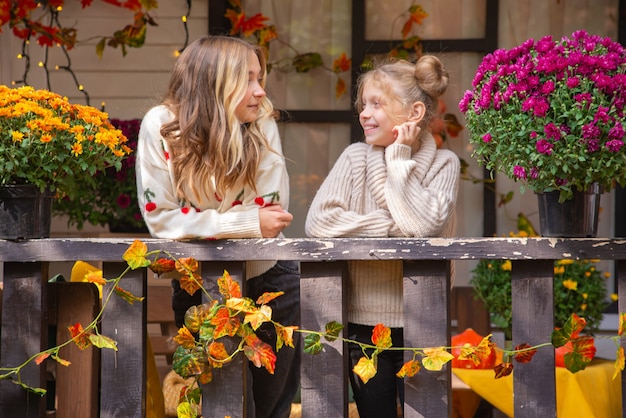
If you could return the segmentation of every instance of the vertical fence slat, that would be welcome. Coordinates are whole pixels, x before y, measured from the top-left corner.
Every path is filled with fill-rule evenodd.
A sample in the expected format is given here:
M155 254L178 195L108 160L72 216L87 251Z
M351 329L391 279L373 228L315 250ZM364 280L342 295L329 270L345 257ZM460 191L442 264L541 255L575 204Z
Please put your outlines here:
M617 260L615 264L617 279L618 280L616 292L618 293L618 315L623 312L626 312L626 259L621 260ZM622 417L626 417L626 402L624 401L626 398L626 374L623 370L621 374L622 392ZM621 338L620 343L624 350L626 350L626 339Z
M129 303L117 295L113 295L109 300L102 320L101 333L117 341L117 351L106 349L101 349L101 401L100 418L112 418L117 417L140 418L145 416L146 406L146 345L147 331L145 326L147 315L146 304L142 302ZM129 270L119 284L120 287L138 297L146 296L147 288L146 269ZM104 262L103 267L103 277L109 279L117 277L125 270L128 264L119 262ZM103 292L105 298L112 283L108 283Z
M44 276L42 272L42 262L32 263L4 263L4 280L2 312L2 329L0 349L0 367L15 367L23 363L26 359L47 347L47 308ZM27 391L21 387L6 380L0 380L0 417L13 417L34 418L44 416L46 405L45 399L36 394ZM46 388L46 371L45 366L40 366L32 362L21 370L20 380L31 387Z
M512 283L512 324L513 346L523 343L534 345L550 341L551 334L554 328L553 289L553 260L529 260L527 261L514 261L512 265L511 277ZM513 381L514 389L514 412L516 418L552 417L556 416L556 380L554 357L554 350L544 348L538 350L531 362L525 364L514 363Z
M202 386L203 397L202 402L202 413L204 417L220 417L243 418L246 414L246 407L253 407L252 399L247 399L247 386L251 376L248 367L248 359L240 352L232 361L220 369L213 369L213 381L206 385ZM244 277L245 265L241 262L201 262L201 268L204 285L210 295L221 302L222 297L218 292L216 279L222 276L225 269L233 279L240 283L245 294ZM232 348L227 348L228 352L232 352ZM207 297L203 296L204 303ZM241 369L241 373L236 372Z
M449 304L450 286L450 262L445 260L434 261L404 262L404 332L404 347L431 347L450 346L450 308ZM405 397L404 414L405 418L422 417L439 417L452 416L451 368L448 364L440 371L431 371L423 369L412 378L405 378ZM405 351L405 361L412 360L413 354Z
M302 358L301 375L301 401L303 417L323 417L328 418L347 417L348 383L346 372L347 368L347 350L344 343L339 340L329 342L321 339L325 346L323 352L316 355L304 354ZM301 263L301 320L303 330L322 331L328 322L335 321L347 325L344 321L344 303L345 299L342 275L345 274L345 263L333 262L323 262L319 263Z

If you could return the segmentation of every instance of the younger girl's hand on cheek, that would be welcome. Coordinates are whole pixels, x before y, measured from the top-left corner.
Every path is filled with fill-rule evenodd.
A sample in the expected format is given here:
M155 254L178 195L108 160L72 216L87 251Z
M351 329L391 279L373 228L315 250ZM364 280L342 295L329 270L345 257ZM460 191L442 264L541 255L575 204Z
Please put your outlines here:
M408 121L394 127L393 131L395 139L395 143L405 145L412 147L417 143L421 129L416 121Z

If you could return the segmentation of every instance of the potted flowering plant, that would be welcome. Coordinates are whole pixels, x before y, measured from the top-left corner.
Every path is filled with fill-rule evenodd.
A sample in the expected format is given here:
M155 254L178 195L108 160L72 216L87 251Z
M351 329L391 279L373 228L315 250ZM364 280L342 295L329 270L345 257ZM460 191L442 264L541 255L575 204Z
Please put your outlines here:
M46 192L58 198L74 199L78 194L96 188L95 173L110 167L120 170L123 157L131 151L126 144L127 138L111 124L106 113L89 106L70 103L67 98L46 90L37 90L28 86L14 88L0 85L0 186L9 189L27 187L38 193ZM4 224L11 230L13 221L18 224L23 222L24 217L20 210L7 209L8 196L2 195L2 213L10 217ZM46 215L50 214L50 205L44 205ZM36 213L35 218L51 217ZM44 230L41 236L46 236Z
M626 149L624 145L626 90L626 51L621 45L606 38L591 35L584 31L576 31L570 36L555 41L549 35L537 41L530 39L510 50L498 50L485 56L477 71L470 90L466 92L459 106L465 115L470 134L470 143L474 145L473 156L489 170L499 172L521 183L522 192L527 188L537 193L558 191L558 202L572 199L575 191L585 191L594 184L608 192L617 183L626 186Z
M141 119L122 120L118 119L110 119L111 124L120 130L127 139L127 147L132 151L122 159L120 168L109 167L98 171L94 174L94 180L97 185L96 189L88 193L81 193L73 199L64 199L56 201L53 209L54 213L68 216L68 225L76 225L78 229L82 229L85 221L97 226L108 226L111 232L148 232L137 204L137 193L135 175L135 155Z
M609 304L606 298L607 289L606 284L608 274L596 269L596 260L577 260L566 259L554 261L554 319L556 327L562 327L573 312L587 321L586 332L593 334L599 330L599 326L603 318L603 313ZM475 291L478 298L484 302L493 324L503 330L506 339L512 339L511 260L480 260L473 272L470 282Z

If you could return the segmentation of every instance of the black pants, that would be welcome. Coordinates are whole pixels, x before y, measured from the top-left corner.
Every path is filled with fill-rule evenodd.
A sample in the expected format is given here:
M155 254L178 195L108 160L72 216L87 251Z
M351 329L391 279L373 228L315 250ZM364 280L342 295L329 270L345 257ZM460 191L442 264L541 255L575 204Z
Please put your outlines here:
M355 373L350 372L349 377L360 418L398 418L398 401L402 406L404 402L404 391L403 380L397 377L396 373L400 370L404 362L403 351L384 351L378 355L377 374L365 384ZM372 332L375 327L349 323L348 328L348 339L372 345ZM363 349L357 344L349 343L348 347L351 371L363 355ZM402 328L391 328L391 334L393 346L398 347L403 347L403 333ZM369 357L373 353L373 349L366 350Z
M253 396L248 396L249 401L254 398L254 402L248 402L248 409L247 414L249 418L289 418L291 405L299 387L300 379L300 365L302 352L299 335L294 335L294 348L284 346L276 353L276 335L274 325L266 323L257 329L256 333L259 338L272 346L277 356L274 374L269 374L265 368L258 368L249 362ZM254 300L266 292L275 292L282 291L286 293L272 301L268 304L272 309L272 320L286 326L300 325L300 278L298 262L289 261L279 261L276 265L261 275L246 281L246 296ZM181 328L184 323L184 315L188 308L202 303L201 291L196 292L193 296L181 289L178 280L172 280L172 285L174 290L172 302L177 326Z

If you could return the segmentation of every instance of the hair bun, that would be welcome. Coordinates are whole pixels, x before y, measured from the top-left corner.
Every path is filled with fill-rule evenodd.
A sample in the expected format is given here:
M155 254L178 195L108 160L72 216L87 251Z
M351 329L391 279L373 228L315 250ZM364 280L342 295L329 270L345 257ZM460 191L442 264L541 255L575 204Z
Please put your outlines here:
M448 86L449 80L449 75L439 58L433 55L424 55L419 58L415 65L414 75L420 88L431 97L437 98L445 92Z

